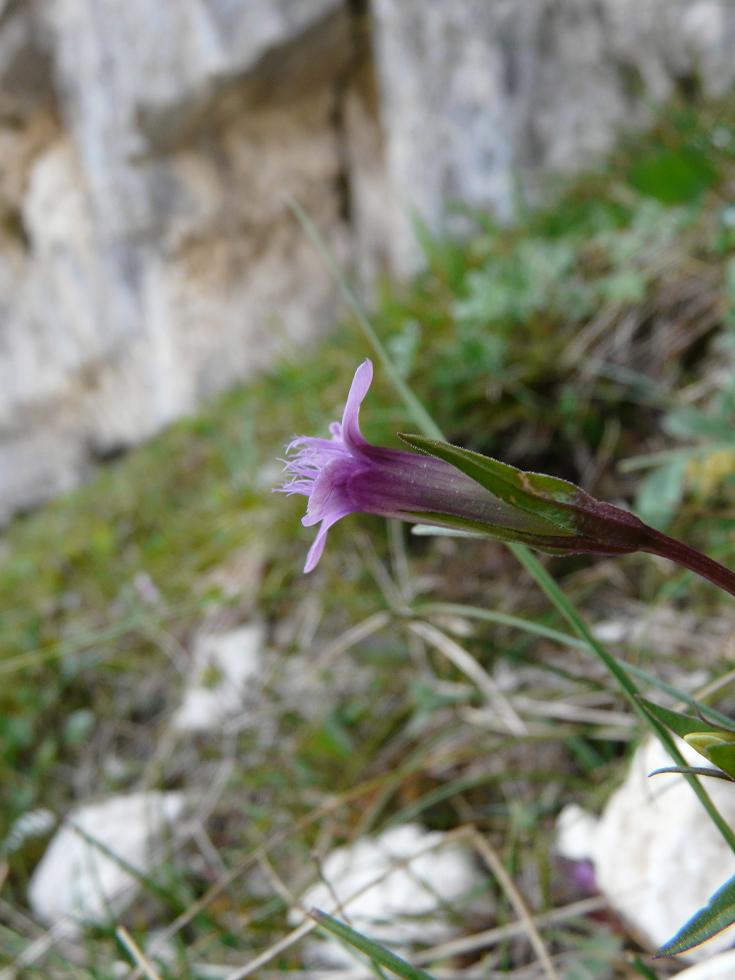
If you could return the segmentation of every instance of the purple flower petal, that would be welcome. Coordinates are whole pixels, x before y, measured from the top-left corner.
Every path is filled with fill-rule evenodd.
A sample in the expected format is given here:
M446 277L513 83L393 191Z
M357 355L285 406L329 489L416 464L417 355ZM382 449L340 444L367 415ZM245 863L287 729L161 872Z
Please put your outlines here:
M342 512L334 511L329 516L324 518L313 542L308 552L306 561L303 569L304 573L309 573L316 567L322 555L326 542L329 528L342 517L347 515L349 511Z
M341 426L341 436L347 446L351 448L360 448L366 444L359 427L359 412L362 402L366 396L372 382L373 374L373 368L372 363L369 359L365 359L356 370L347 398L343 414Z
M288 478L280 490L287 493L300 493L308 498L307 510L302 522L305 526L320 525L316 538L309 551L305 571L311 571L317 564L323 552L328 530L344 516L359 512L453 527L472 527L502 538L562 547L566 551L570 539L556 536L555 528L546 521L527 513L500 499L449 462L426 454L373 446L363 438L359 424L359 410L372 382L373 370L370 360L365 360L356 370L346 401L341 423L333 422L329 427L331 438L302 436L294 439L287 447L285 464Z

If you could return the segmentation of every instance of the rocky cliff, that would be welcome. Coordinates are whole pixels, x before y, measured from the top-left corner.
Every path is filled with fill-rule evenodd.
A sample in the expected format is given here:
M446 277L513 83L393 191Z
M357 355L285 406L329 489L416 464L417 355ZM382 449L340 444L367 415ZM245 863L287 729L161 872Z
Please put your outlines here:
M367 289L381 267L407 275L421 263L411 224L416 213L434 228L459 226L450 205L461 201L510 218L520 182L531 191L541 174L577 169L611 146L622 126L645 125L655 107L679 89L690 95L724 92L734 80L735 7L725 0L359 0L0 0L0 520L77 484L96 461L146 437L211 394L249 375L328 328L337 310L334 286L287 208L293 197L310 213L330 246Z

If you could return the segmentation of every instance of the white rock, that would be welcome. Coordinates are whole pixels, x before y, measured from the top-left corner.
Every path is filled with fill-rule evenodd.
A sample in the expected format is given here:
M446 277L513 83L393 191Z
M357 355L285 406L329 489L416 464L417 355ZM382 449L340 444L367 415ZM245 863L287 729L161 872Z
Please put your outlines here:
M673 937L681 927L735 871L735 858L683 777L673 773L648 778L653 770L674 765L658 741L648 740L634 755L624 782L611 797L600 819L593 824L593 818L579 808L563 810L559 824L558 849L562 856L575 860L588 858L593 862L598 888L644 943L654 950ZM704 780L705 787L727 823L735 826L735 791L730 783L712 778ZM686 955L689 959L702 960L733 944L733 934L725 933ZM680 750L691 765L706 765L706 761L681 741Z
M387 830L379 836L361 839L353 844L333 850L322 862L320 869L323 880L309 889L301 898L300 905L306 910L315 907L341 917L346 913L353 928L395 949L418 943L429 945L445 942L458 931L457 921L450 921L445 910L450 907L459 912L472 905L473 893L481 890L486 880L475 864L468 847L456 842L442 844L445 834L426 831L418 825L409 824ZM353 963L354 959L338 942L317 942L310 950L314 958L336 965ZM294 909L290 915L291 922L298 923L304 918L301 912ZM482 896L487 908L487 895Z
M677 980L731 980L735 975L735 950L729 950L700 963L690 967L677 974Z
M53 838L31 879L28 895L33 913L47 925L53 926L68 920L72 926L83 922L106 923L129 905L141 887L138 879L123 868L121 862L145 874L154 868L166 835L181 815L185 801L183 793L141 792L123 796L111 797L99 803L82 805L69 814Z
M270 365L274 358L324 331L334 317L336 289L321 260L285 204L289 193L305 207L341 260L349 246L338 186L341 158L334 132L335 80L342 77L351 50L342 0L250 0L245 4L203 0L158 4L143 0L17 0L8 23L0 17L0 82L19 75L17 65L38 49L37 98L22 100L7 126L3 112L9 85L0 94L0 148L4 166L0 175L0 245L0 521L81 482L96 457L139 442L183 414L193 411L202 399ZM41 79L40 66L54 65Z
M200 635L196 641L188 680L181 704L173 718L173 726L180 731L206 731L217 728L225 721L242 710L248 685L259 672L265 633L262 624L252 623L226 633Z
M423 0L372 0L391 221L390 250L396 268L412 272L423 259L412 228L417 213L432 229L457 228L456 200L509 218L518 177L527 192L544 172L575 171L610 149L619 131L650 123L654 107L670 97L682 81L711 94L725 91L735 80L732 52L735 33L735 8L729 0L563 0L551 3L510 0L455 0L451 3L427 3Z
M572 861L579 861L589 859L594 847L594 840L598 825L597 819L577 804L569 804L562 810L557 819L556 830L556 850L563 857Z

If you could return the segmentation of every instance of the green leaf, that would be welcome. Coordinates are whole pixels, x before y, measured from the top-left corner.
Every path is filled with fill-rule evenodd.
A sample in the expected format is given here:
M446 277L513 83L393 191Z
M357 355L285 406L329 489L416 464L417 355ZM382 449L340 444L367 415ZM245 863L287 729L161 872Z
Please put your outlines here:
M701 717L697 717L660 706L642 697L638 697L641 705L651 716L682 738L701 755L731 777L735 777L735 733L705 720Z
M573 543L581 539L561 535L553 527L544 532L529 529L535 526L523 513L518 513L517 526L511 527L504 525L439 513L425 512L411 514L407 512L405 516L410 520L419 522L419 535L428 535L431 526L433 533L439 536L490 537L507 543L516 542L541 550L548 554L564 555L574 551ZM566 547L564 542L570 542ZM427 520L431 525L426 525Z
M556 554L587 552L606 554L629 553L646 547L650 530L633 515L612 505L597 500L575 485L557 477L520 470L506 463L442 441L417 435L398 434L400 438L412 448L450 463L482 486L517 515L508 525L525 534L503 539L519 541ZM544 543L543 536L550 536L557 540ZM528 514L533 518L535 525L528 527ZM538 540L525 536L528 531L532 531Z
M688 460L680 455L651 472L641 484L636 500L636 508L642 520L662 530L669 524L681 502L684 488L684 479Z
M710 767L692 766L671 766L669 767L663 767L652 771L649 776L653 776L663 774L677 774L691 776L702 776L708 778L716 778L734 783L735 779L719 769L715 769Z
M670 434L682 438L706 438L727 446L732 446L735 441L735 433L730 419L709 415L694 408L686 407L672 410L665 418L663 426L665 431Z
M735 876L733 876L711 897L707 905L696 912L676 934L657 951L656 957L679 955L709 940L735 922Z
M711 745L702 754L731 777L735 777L735 744L724 742L720 742L719 744Z
M312 909L309 914L318 924L344 942L366 954L373 962L388 969L394 974L407 980L433 980L432 976L426 972L414 967L381 945L324 912L317 909Z
M639 696L639 702L651 716L676 734L683 738L688 735L707 732L712 733L720 733L722 730L698 717L666 708Z
M638 159L631 169L629 179L630 184L642 194L648 195L665 204L682 204L692 201L714 184L717 178L717 172L706 151L696 145L686 144L679 147L658 147Z
M640 976L645 978L645 980L658 980L655 973L653 971L647 964L642 961L641 957L636 955L633 959L632 966L637 971Z
M573 484L554 477L522 471L514 467L478 453L440 441L417 435L402 434L398 436L412 448L443 460L455 466L505 503L539 519L541 533L575 535L578 531L579 520L570 508L583 492Z
M288 199L288 205L296 217L338 285L344 299L354 314L360 329L379 360L389 380L406 407L409 413L422 430L441 439L442 432L422 404L416 395L400 374L382 343L337 261L309 216L294 199Z

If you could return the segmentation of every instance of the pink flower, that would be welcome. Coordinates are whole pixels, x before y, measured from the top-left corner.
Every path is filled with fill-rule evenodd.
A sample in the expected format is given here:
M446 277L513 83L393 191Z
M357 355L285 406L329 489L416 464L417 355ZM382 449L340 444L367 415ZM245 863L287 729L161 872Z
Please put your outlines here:
M526 514L501 500L451 464L423 453L373 446L363 438L359 424L359 410L372 382L372 363L366 359L357 369L348 394L341 422L333 422L330 427L331 438L302 436L293 440L287 448L286 468L289 478L279 490L288 493L300 493L308 498L307 511L302 521L305 526L320 525L317 535L308 553L304 571L312 571L321 557L329 528L348 514L361 512L434 525L483 531L496 537L535 543L543 537L543 545L561 547L569 543L569 538L541 518Z

